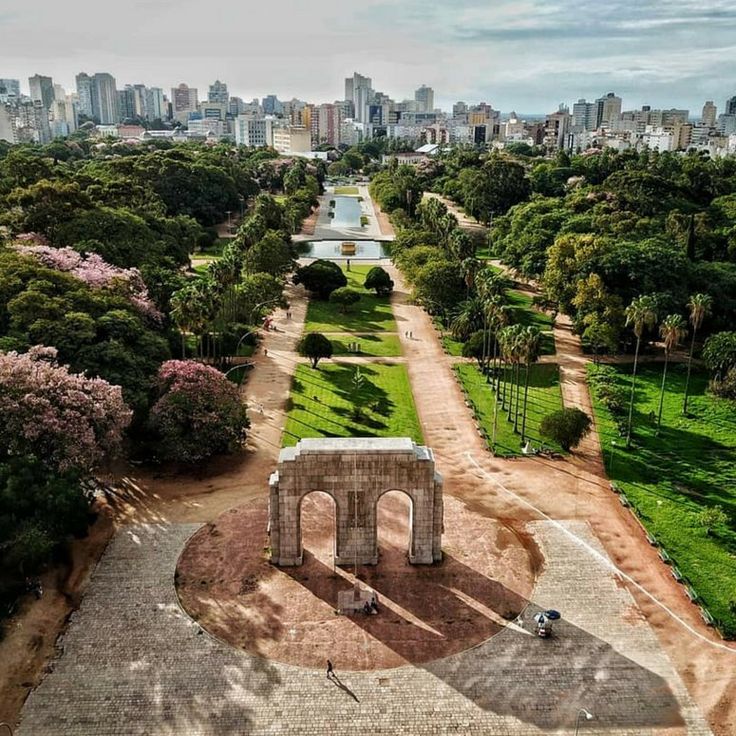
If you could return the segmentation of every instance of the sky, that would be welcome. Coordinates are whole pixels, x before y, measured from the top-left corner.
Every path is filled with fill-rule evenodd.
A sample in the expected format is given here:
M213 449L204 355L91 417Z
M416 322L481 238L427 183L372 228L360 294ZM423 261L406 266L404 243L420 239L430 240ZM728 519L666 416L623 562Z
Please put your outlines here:
M131 0L110 6L95 0L0 0L0 78L18 78L27 92L27 77L36 73L49 75L71 92L78 71L113 73L119 87L132 82L169 89L182 81L198 88L200 98L206 98L207 86L217 78L227 83L231 94L250 99L272 93L285 100L295 97L312 102L327 102L344 97L344 78L357 71L373 79L373 86L398 100L410 98L421 83L435 88L435 104L447 109L458 99L474 104L482 100L505 112L546 113L584 97L591 100L612 90L623 98L624 110L647 104L657 107L685 107L698 114L705 100L713 99L721 110L727 98L736 95L736 2L725 0L610 0L598 3L581 0L445 0L220 0L211 4L200 0Z

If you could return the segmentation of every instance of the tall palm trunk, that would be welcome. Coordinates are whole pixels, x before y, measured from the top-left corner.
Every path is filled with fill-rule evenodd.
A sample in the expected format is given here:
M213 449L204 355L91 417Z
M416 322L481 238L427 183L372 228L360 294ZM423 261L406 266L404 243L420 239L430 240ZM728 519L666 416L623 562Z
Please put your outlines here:
M528 399L529 375L530 369L530 365L527 361L525 368L524 400L523 401L522 427L521 436L521 442L523 443L525 439Z
M697 330L695 327L693 329L689 354L687 371L682 412L683 414L687 414L687 407L689 395L689 387L692 363L694 352L695 338Z
M516 395L515 400L514 423L514 432L518 434L519 404L520 406L520 386L521 368L521 364L517 362L516 369Z
M509 399L507 411L507 420L511 421L513 406L514 384L514 365L512 362L509 366L510 371L510 375L507 376L507 386L509 389Z
M665 350L665 358L661 388L659 402L657 424L656 435L658 436L660 431L663 408L663 403L669 356L669 350Z
M633 414L633 410L635 391L636 376L641 338L637 336L637 340L635 352L635 358L633 366L632 375L629 412L627 425L626 446L628 449L630 446L631 434Z

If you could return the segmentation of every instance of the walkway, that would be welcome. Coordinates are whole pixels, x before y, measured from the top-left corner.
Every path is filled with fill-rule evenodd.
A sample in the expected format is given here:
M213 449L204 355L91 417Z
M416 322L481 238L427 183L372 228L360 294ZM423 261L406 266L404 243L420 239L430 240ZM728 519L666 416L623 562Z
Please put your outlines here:
M173 578L177 556L197 525L154 525L130 527L118 533L95 572L89 590L58 647L63 654L26 704L18 736L239 736L243 734L372 734L528 736L551 732L572 734L578 707L587 707L597 718L586 725L586 732L620 736L648 734L706 736L711 733L693 706L681 682L619 582L589 561L562 530L549 523L531 525L549 563L520 626L512 625L488 641L468 651L423 665L360 673L343 671L335 660L338 682L328 681L323 672L277 663L242 653L210 637L183 613L175 596ZM532 612L554 605L568 612L553 640L542 640L529 633ZM595 545L584 523L569 528ZM480 612L484 601L469 600Z

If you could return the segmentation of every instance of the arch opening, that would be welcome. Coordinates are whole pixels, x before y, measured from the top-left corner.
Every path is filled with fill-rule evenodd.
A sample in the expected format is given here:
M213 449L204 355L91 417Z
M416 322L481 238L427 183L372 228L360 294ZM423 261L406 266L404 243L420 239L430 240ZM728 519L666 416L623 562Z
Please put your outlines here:
M413 533L415 518L414 501L410 494L401 489L390 489L381 493L378 497L375 504L376 536L376 546L378 563L400 564L404 560L413 556Z
M333 565L337 549L337 527L338 505L336 499L328 492L316 490L307 493L302 496L297 507L297 534L299 559L303 561L305 556L312 557L329 566Z

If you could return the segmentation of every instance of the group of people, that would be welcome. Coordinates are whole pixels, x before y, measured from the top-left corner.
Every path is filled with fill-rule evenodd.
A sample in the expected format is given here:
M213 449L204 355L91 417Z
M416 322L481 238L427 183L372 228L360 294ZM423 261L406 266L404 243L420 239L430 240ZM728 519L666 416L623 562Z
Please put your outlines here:
M363 613L367 615L375 615L379 613L376 597L375 599L375 595L370 601L366 601L362 609Z

